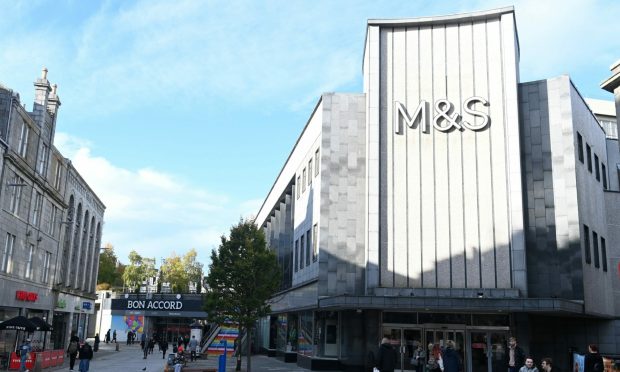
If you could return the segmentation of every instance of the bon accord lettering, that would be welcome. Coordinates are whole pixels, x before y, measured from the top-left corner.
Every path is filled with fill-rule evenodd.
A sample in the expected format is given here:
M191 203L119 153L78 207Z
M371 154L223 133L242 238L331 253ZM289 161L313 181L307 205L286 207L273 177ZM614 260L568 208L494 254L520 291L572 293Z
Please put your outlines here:
M464 112L470 116L466 121L460 113L454 112L454 104L446 99L440 99L434 102L434 108L436 115L432 117L432 122L435 129L446 133L454 128L461 130L467 129L477 131L484 129L489 125L490 121L489 115L481 111L475 110L474 107L477 103L485 106L489 105L488 101L482 97L474 96L464 100L462 107ZM429 133L430 127L429 102L422 100L411 116L402 102L394 101L394 130L396 134L403 134L403 122L412 129L421 125L423 133ZM478 122L469 120L477 117L479 118Z
M148 300L150 301L142 300L127 300L127 309L144 309L167 310L178 310L182 309L183 305L181 301L163 301Z

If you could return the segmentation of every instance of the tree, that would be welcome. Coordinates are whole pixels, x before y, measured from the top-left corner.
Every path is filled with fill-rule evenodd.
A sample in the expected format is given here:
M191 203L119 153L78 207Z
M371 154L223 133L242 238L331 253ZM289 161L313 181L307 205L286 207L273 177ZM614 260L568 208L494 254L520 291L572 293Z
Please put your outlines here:
M173 292L180 293L184 293L188 291L190 282L197 283L197 292L200 292L201 279L203 274L203 264L196 261L197 253L195 249L191 249L189 252L182 256L178 256L174 251L164 262L160 267L161 275L161 280L169 282Z
M125 266L122 277L125 284L129 289L138 292L142 282L148 278L156 275L155 263L155 259L144 258L133 249L129 254L129 265Z
M109 288L117 282L117 266L118 260L114 252L114 248L109 242L100 254L99 259L99 267L97 281L97 286L105 287Z
M206 281L209 289L205 297L205 309L209 315L209 320L220 324L227 320L238 323L240 336L246 330L247 364L247 371L251 371L251 360L250 356L251 344L250 334L258 319L270 314L270 307L267 301L279 287L280 270L275 253L267 249L264 233L251 221L242 219L239 223L231 228L229 239L222 235L220 247L212 252L208 275ZM241 370L240 352L237 362L237 370Z

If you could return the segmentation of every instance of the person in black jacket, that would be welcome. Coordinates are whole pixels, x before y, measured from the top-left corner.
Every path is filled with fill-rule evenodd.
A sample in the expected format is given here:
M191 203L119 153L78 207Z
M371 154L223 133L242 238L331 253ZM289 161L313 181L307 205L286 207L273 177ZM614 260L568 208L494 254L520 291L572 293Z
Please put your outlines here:
M599 352L598 346L594 344L590 344L588 347L588 352L585 356L584 361L584 372L604 372L604 364L603 359Z
M460 368L461 361L460 360L460 356L456 350L454 341L448 340L445 348L442 352L443 372L459 372Z
M518 372L520 368L524 365L525 361L525 353L521 347L517 343L517 339L514 337L509 337L508 352L506 353L507 359L507 364L508 372Z
M88 342L85 342L79 350L79 361L80 359L79 370L81 372L88 372L89 370L89 366L91 358L92 360L93 355L93 351L91 347Z
M376 360L376 367L382 372L393 372L396 366L397 358L396 350L391 346L389 338L383 338L380 346Z

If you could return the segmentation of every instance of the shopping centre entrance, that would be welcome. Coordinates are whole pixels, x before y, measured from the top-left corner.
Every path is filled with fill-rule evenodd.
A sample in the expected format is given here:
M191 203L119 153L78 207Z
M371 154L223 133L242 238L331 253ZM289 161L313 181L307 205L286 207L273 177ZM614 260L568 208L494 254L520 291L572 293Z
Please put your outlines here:
M505 371L504 363L506 346L509 332L509 327L485 327L458 325L452 324L447 325L439 324L424 324L413 326L409 324L389 324L383 323L383 337L390 337L393 346L398 352L397 371L403 372L407 371L416 372L416 362L413 358L415 349L422 346L426 356L430 343L432 348L440 348L445 346L446 341L451 340L455 342L457 352L460 356L462 362L460 371L492 372Z

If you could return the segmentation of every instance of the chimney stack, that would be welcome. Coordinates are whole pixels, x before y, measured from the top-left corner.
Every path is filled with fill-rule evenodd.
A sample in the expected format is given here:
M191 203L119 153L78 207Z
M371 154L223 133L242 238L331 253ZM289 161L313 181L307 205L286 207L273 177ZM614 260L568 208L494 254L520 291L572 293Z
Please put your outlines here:
M37 123L41 127L43 127L46 121L46 114L47 116L49 94L51 90L50 84L47 78L48 69L44 67L42 70L41 78L37 79L34 83L35 89L35 95L32 113L33 118Z

